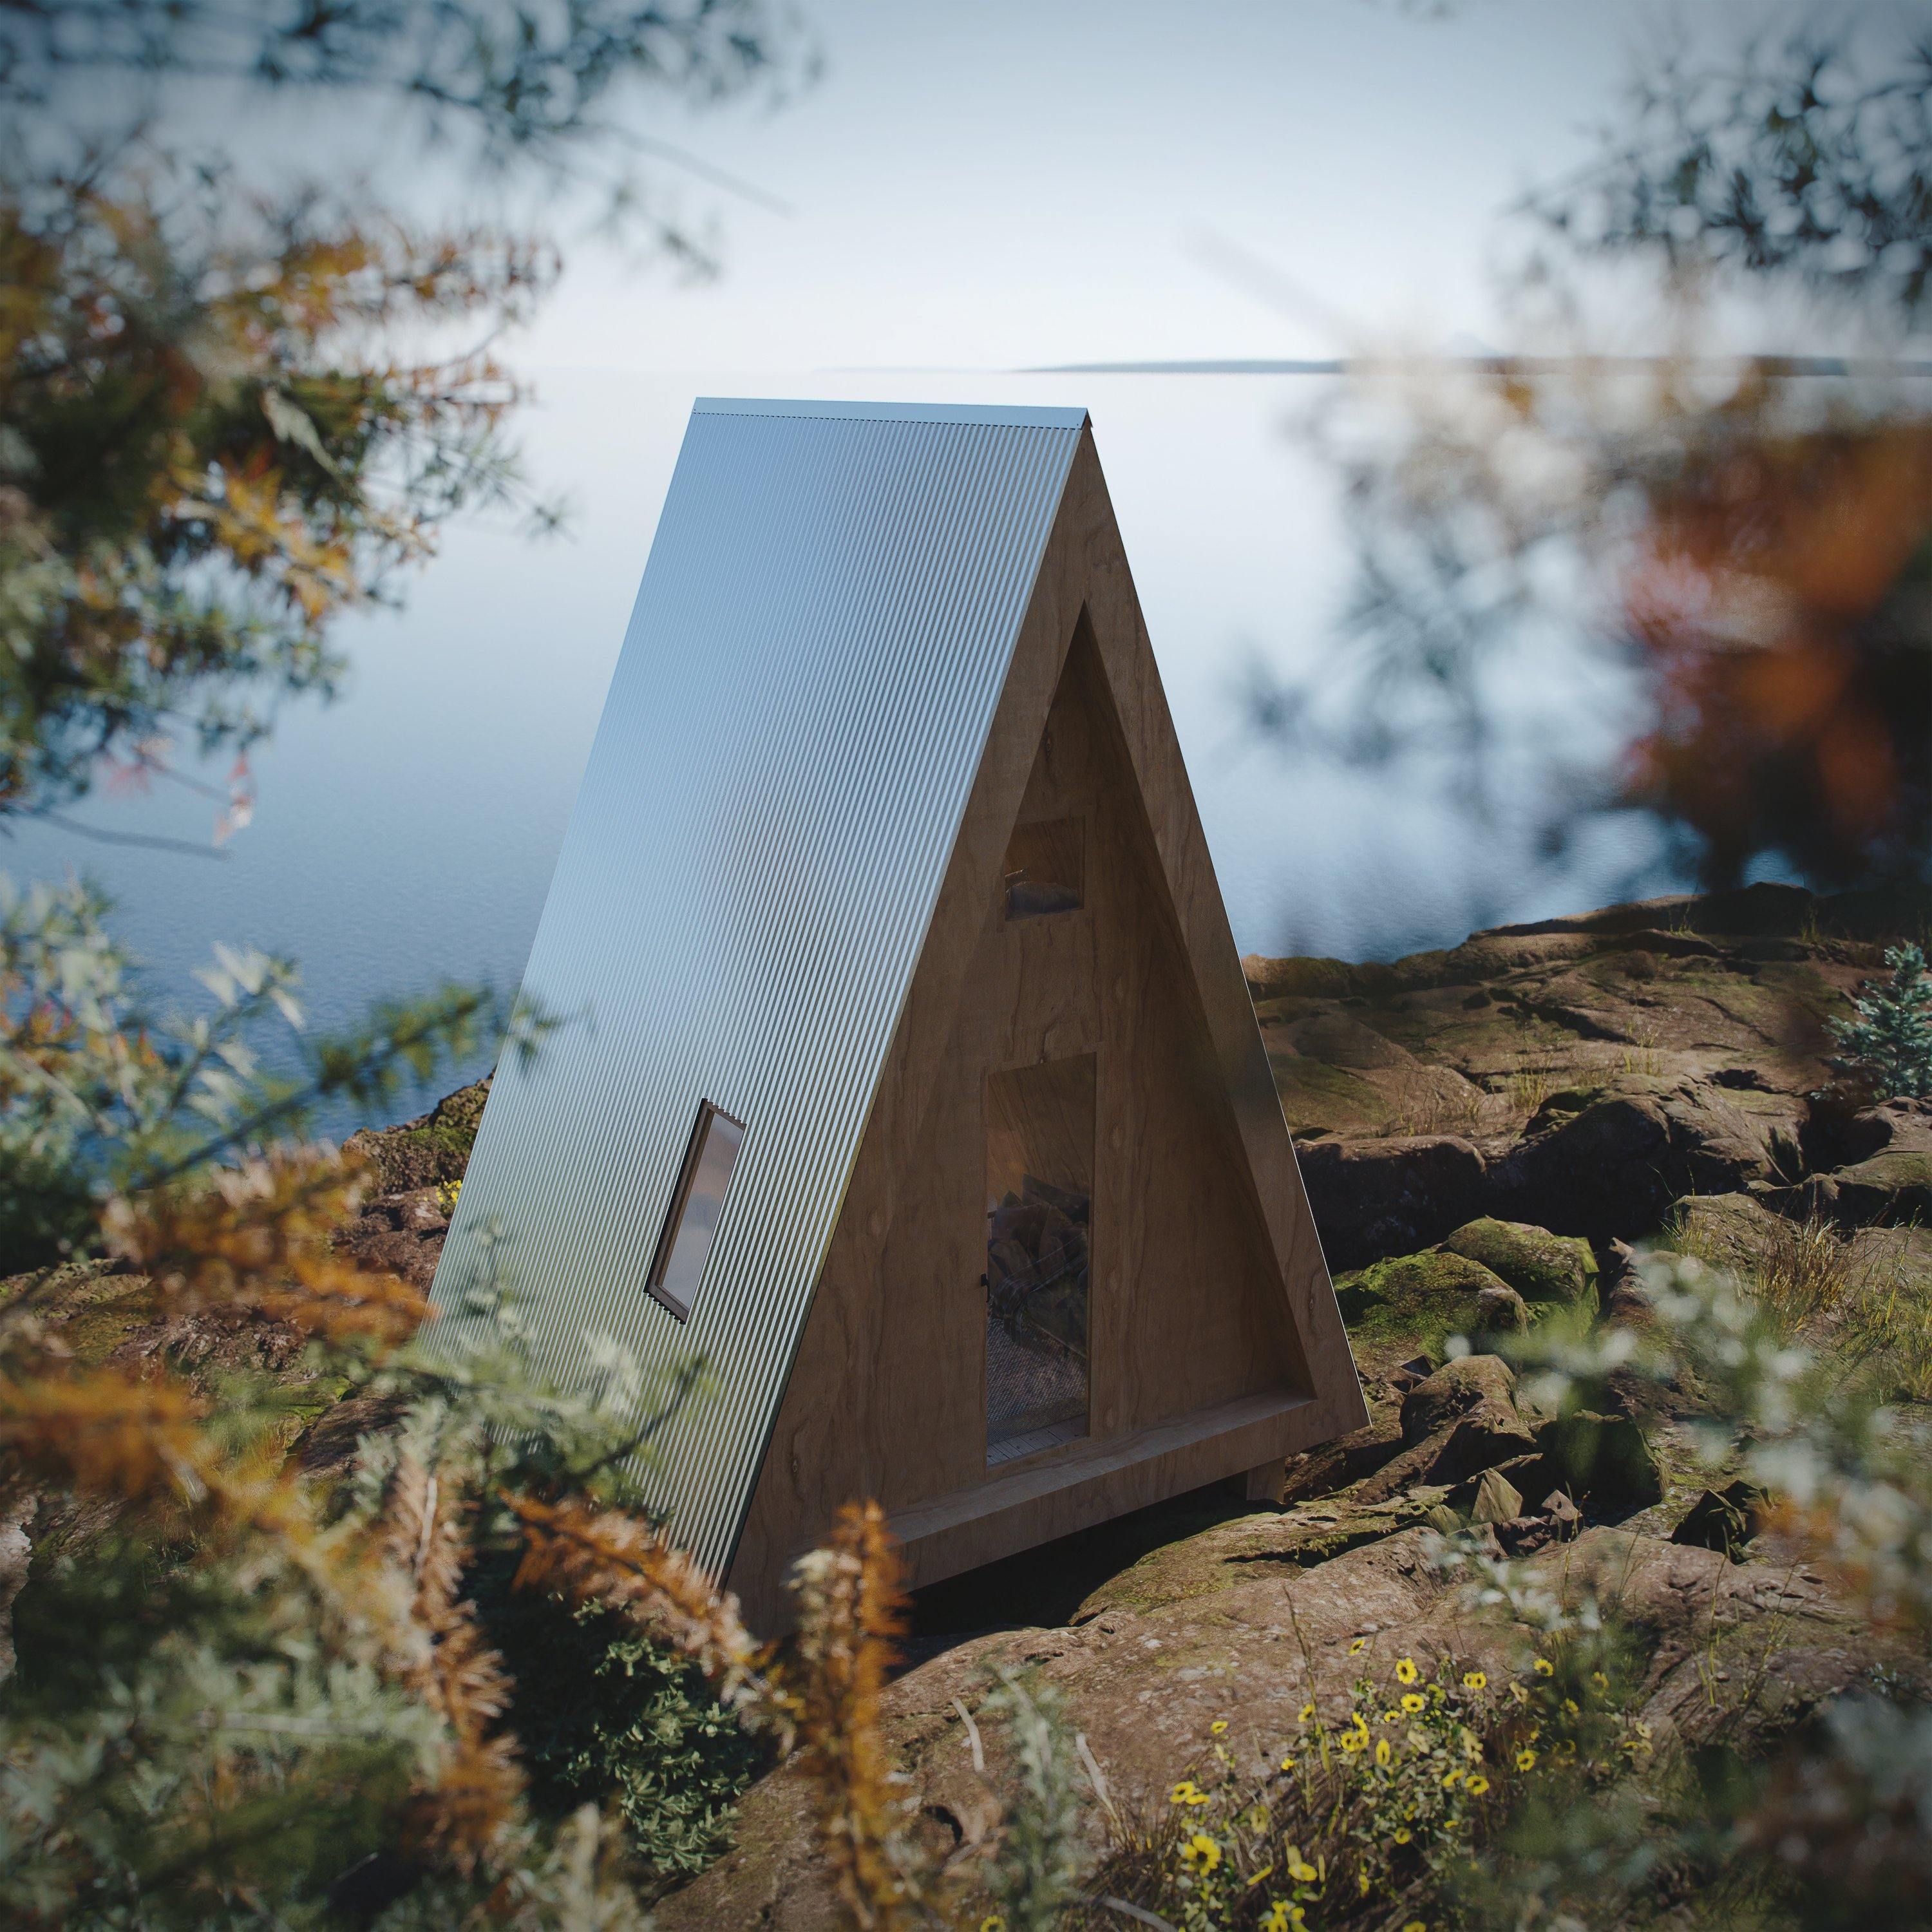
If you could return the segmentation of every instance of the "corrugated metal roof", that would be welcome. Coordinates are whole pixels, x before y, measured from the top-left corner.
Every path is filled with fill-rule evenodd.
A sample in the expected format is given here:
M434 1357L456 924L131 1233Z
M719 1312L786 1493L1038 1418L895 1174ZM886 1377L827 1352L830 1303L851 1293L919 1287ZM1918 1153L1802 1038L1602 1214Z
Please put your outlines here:
M447 1294L482 1263L490 1227L490 1263L512 1280L541 1346L559 1364L599 1330L666 1367L701 1352L713 1366L719 1393L688 1410L660 1443L664 1468L650 1484L674 1532L711 1565L724 1562L736 1538L889 1043L911 979L1086 412L704 399L692 414L526 970L525 991L552 1012L586 1016L553 1037L529 1071L506 1063L488 1106L437 1278ZM646 1295L644 1283L700 1100L746 1123L746 1132L703 1284L687 1325Z

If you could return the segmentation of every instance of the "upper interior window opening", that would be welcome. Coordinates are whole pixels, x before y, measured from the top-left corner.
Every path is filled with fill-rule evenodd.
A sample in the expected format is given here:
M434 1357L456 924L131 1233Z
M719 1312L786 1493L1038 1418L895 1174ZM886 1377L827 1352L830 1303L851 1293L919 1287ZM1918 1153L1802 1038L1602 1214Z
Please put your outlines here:
M1009 843L1003 871L1003 901L1005 916L1010 922L1080 909L1084 904L1084 820L1070 817L1016 825Z

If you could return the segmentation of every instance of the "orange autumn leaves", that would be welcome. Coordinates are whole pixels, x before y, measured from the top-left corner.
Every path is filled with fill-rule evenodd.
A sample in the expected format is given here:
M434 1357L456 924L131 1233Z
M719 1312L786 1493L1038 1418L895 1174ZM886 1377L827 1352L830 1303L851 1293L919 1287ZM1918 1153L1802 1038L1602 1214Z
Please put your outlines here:
M0 608L20 644L0 683L8 758L0 763L0 810L27 808L87 790L100 767L196 725L210 741L245 745L262 730L259 709L222 704L221 688L256 677L290 692L328 686L340 668L325 638L340 612L388 594L398 573L428 555L445 518L467 504L517 499L515 464L502 434L518 386L485 346L407 358L386 344L440 340L453 323L491 338L550 286L557 266L548 244L488 226L422 229L309 194L279 204L157 168L105 192L94 179L43 182L31 197L0 193L0 410L14 441L0 472Z
M1624 619L1650 689L1653 722L1628 754L1629 794L1688 818L1710 842L1720 871L1741 865L1769 822L1829 875L1900 861L1924 830L1924 728L1932 720L1932 649L1923 576L1932 515L1932 424L1911 419L1779 435L1754 425L1747 398L1736 436L1706 436L1672 474L1653 484L1624 588Z
M620 1612L641 1632L693 1659L743 1722L805 1744L838 1884L860 1925L896 1924L920 1883L903 1835L906 1810L880 1736L878 1702L902 1610L897 1564L877 1507L848 1509L828 1546L801 1564L796 1660L784 1670L743 1627L735 1600L656 1526L486 1450L490 1429L435 1395L371 1441L356 1502L289 1454L286 1432L230 1410L165 1351L83 1366L63 1346L59 1322L41 1318L32 1288L0 1310L0 1482L62 1498L94 1522L112 1519L195 1563L236 1564L260 1587L293 1592L308 1641L364 1667L433 1719L433 1738L393 1826L397 1845L425 1865L496 1889L513 1883L530 1839L525 1776L509 1718L514 1684L466 1595L468 1576L485 1549L518 1556L514 1586ZM142 1276L163 1322L245 1316L289 1324L338 1366L356 1362L400 1389L428 1371L408 1346L429 1305L395 1277L356 1268L334 1250L331 1234L356 1208L364 1177L328 1150L281 1148L189 1184L113 1201L103 1216L106 1244L122 1267Z
M430 1312L427 1298L392 1275L362 1269L336 1252L332 1231L352 1216L365 1183L353 1163L299 1148L278 1148L196 1186L110 1204L102 1225L108 1252L154 1282L170 1314L246 1306L311 1334L343 1342L398 1343L411 1335Z

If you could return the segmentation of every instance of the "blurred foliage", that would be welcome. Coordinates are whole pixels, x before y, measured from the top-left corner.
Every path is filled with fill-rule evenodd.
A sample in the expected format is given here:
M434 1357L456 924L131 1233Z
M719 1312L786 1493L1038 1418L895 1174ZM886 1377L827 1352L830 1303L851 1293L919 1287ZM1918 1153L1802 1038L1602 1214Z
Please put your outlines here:
M1906 1678L1880 1666L1859 1689L1834 1699L1756 1754L1744 1754L1723 1700L1683 1727L1661 1785L1588 1816L1532 1810L1519 1819L1476 1890L1493 1923L1608 1927L1666 1918L1711 1887L1732 1898L1719 1922L1799 1927L1918 1923L1932 1891L1932 1841L1910 1780L1932 1742L1932 1712L1922 1675ZM1792 1561L1817 1565L1866 1618L1922 1666L1932 1625L1932 1484L1918 1419L1887 1404L1884 1370L1832 1343L1820 1346L1792 1336L1782 1316L1732 1276L1693 1259L1656 1255L1640 1265L1654 1324L1532 1334L1516 1347L1532 1400L1582 1409L1603 1401L1612 1378L1696 1387L1706 1398L1696 1440L1710 1467L1738 1467L1766 1499L1760 1508ZM1613 1624L1611 1606L1559 1604L1517 1566L1452 1550L1450 1559L1477 1577L1472 1607L1486 1605L1558 1630L1580 1617ZM1763 1668L1776 1670L1774 1633Z
M1922 878L1932 851L1932 435L1924 382L1888 360L1922 313L1932 249L1932 41L1870 47L1848 28L1841 38L1803 38L1706 70L1667 59L1640 74L1593 166L1528 205L1544 238L1511 291L1556 352L1466 362L1366 358L1367 376L1316 422L1315 440L1340 473L1358 568L1343 624L1348 644L1319 680L1297 686L1257 672L1251 710L1265 734L1364 765L1408 764L1478 824L1493 817L1501 796L1544 815L1543 843L1554 852L1600 813L1646 812L1666 835L1660 861L1724 886L1766 864L1824 886ZM1736 322L1740 296L1760 314L1826 327L1850 360L1705 354ZM1608 302L1660 317L1666 352L1630 358L1606 348L1596 323Z
M1772 50L1754 40L1732 61L1694 61L1672 51L1636 77L1599 160L1558 190L1534 196L1532 205L1549 226L1590 254L1653 255L1676 273L1726 266L1753 276L1790 273L1813 292L1841 303L1915 314L1932 297L1932 34L1892 46L1881 74L1870 73L1842 31L1802 30Z
M279 696L332 691L343 668L327 633L344 610L388 600L456 512L508 505L542 528L555 513L529 499L506 424L520 394L494 346L554 284L558 194L596 158L649 145L636 120L655 99L712 100L797 72L804 53L788 20L761 0L700 0L646 8L614 0L441 0L432 5L302 0L244 10L193 0L111 0L55 7L10 0L0 7L0 814L58 808L104 776L139 784L174 770L176 740L245 750L267 730ZM466 195L536 176L550 190L543 226L514 219L507 199L463 222L424 219L422 183L388 198L366 181L316 188L270 142L247 143L245 106L268 95L331 103L338 146L370 130L393 145L412 126L451 151ZM625 188L607 212L693 260L696 241ZM218 837L247 822L253 790L244 764L233 772Z
M518 390L488 354L398 360L398 340L451 323L495 328L524 313L555 272L548 250L485 230L422 232L308 194L280 203L238 194L232 179L144 175L0 184L0 813L58 805L108 773L139 778L166 766L170 731L190 730L202 748L248 746L268 728L264 701L284 692L332 691L343 667L326 636L344 610L392 596L400 573L430 553L440 524L456 510L514 497L517 472L502 430Z
M412 118L421 133L501 177L536 166L553 178L573 176L632 152L693 161L639 127L639 110L667 98L711 104L760 88L775 98L816 64L800 22L780 0L270 0L246 8L193 0L0 0L0 100L14 112L14 142L30 146L52 128L86 131L118 88L139 110L159 110L187 83L236 83L246 96L308 96L327 101L343 128ZM693 244L674 224L657 220L657 239L682 251ZM635 181L622 182L627 212L640 215ZM194 137L201 152L214 137L205 125Z

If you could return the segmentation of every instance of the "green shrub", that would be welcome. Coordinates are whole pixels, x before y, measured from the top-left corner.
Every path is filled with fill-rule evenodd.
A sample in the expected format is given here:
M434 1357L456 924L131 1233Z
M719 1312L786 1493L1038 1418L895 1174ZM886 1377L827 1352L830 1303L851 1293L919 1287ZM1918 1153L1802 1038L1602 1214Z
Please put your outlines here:
M728 1846L737 1798L770 1763L767 1752L710 1692L700 1672L668 1649L638 1635L635 1624L616 1612L591 1606L574 1608L527 1592L511 1592L506 1572L478 1576L476 1594L487 1629L500 1649L516 1686L509 1715L530 1780L532 1809L561 1820L586 1802L601 1804L620 1817L638 1858L661 1891L698 1873Z

